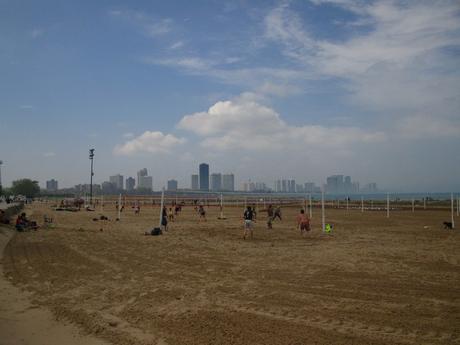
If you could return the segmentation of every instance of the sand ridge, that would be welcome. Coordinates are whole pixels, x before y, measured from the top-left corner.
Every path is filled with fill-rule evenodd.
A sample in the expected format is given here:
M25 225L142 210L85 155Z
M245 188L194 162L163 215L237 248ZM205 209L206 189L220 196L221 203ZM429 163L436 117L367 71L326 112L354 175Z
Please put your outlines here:
M53 215L57 226L53 229L18 234L6 247L5 274L13 282L29 290L37 304L51 308L58 319L66 319L81 325L85 330L115 344L460 344L460 273L459 232L442 230L441 222L449 217L447 211L393 212L390 219L385 219L385 212L364 212L327 209L327 220L335 224L333 236L322 235L318 210L314 210L313 231L304 239L295 228L295 217L299 207L283 208L283 222L275 222L273 231L266 230L264 213L259 213L253 240L242 241L242 208L225 208L226 220L217 220L219 208L208 208L208 222L198 222L198 216L191 206L186 207L165 236L142 236L144 231L158 224L158 208L144 207L139 217L129 208L125 209L120 222L108 221L100 232L101 222L92 221L100 212L52 212L47 205L33 205L26 209L39 219L44 213ZM103 213L113 220L116 216L114 208L108 208Z

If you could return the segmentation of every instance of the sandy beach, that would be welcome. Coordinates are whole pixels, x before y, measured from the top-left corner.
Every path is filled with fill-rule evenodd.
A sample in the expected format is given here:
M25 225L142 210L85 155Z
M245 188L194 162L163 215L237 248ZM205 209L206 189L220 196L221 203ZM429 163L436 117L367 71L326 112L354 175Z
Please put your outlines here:
M327 210L327 221L335 225L332 235L322 234L319 208L313 211L313 231L302 238L295 226L295 218L300 207L283 207L283 221L275 221L273 230L266 230L266 214L259 212L253 240L242 240L242 207L225 208L226 220L218 220L219 208L208 208L208 222L199 222L193 207L187 205L163 236L144 236L143 232L158 224L158 208L143 207L139 216L126 207L120 222L115 222L116 213L113 205L102 211L111 221L92 221L102 212L55 212L47 204L34 204L26 208L27 215L41 222L44 214L54 217L55 228L15 234L9 241L2 235L6 246L2 263L4 274L1 315L2 321L0 344L40 344L32 341L4 342L4 335L9 335L11 320L22 312L46 312L49 319L59 325L68 324L75 336L86 334L111 344L361 344L460 344L460 238L458 230L444 230L441 223L450 219L449 210L394 211L388 220L385 211ZM43 316L31 313L21 327L26 330ZM18 309L17 313L4 307L4 303ZM76 342L91 344L85 339Z

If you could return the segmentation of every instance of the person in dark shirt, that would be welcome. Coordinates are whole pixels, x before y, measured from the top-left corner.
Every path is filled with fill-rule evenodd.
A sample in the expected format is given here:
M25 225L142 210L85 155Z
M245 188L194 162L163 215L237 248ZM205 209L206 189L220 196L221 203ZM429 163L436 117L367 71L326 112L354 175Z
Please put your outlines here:
M253 227L254 213L250 206L249 205L243 215L244 221L244 230L243 239L247 239L246 238L249 232L251 240L253 237Z
M168 219L168 215L167 211L166 206L164 206L162 211L162 215L161 224L164 228L164 232L165 231L169 230L167 229Z

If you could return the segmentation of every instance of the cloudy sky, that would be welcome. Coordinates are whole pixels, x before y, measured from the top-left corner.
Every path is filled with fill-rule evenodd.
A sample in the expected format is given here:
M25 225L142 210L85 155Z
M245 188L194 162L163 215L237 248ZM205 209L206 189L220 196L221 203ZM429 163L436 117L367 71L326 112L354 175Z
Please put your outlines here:
M197 172L199 162L209 162L212 172L234 172L238 184L248 179L269 183L281 177L322 183L329 174L346 174L362 184L375 181L383 188L402 191L460 191L460 3L456 1L363 1L359 0L247 1L32 1L0 0L0 153L4 186L21 177L37 178L43 186L46 179L56 178L62 187L89 182L88 148L95 148L95 181L100 182L117 173L133 177L140 168L146 167L154 178L154 187L158 189L170 178L177 178L180 187L190 186L190 174Z

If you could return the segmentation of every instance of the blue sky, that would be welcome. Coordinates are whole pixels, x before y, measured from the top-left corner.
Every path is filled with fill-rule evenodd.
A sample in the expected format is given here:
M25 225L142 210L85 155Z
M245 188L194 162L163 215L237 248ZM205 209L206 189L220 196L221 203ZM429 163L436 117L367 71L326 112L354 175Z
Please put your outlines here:
M123 3L112 1L0 1L0 157L4 162L2 169L3 185L23 176L38 179L43 185L46 179L57 178L62 187L87 182L89 164L87 153L90 146L96 149L96 182L102 182L117 173L132 177L141 168L146 167L154 178L154 187L158 189L170 178L178 178L180 186L189 186L190 176L201 162L210 162L212 172L234 172L239 183L249 179L269 183L278 178L295 178L300 182L313 181L319 184L330 174L346 174L363 183L375 181L383 188L406 191L460 191L460 185L460 6L457 1L370 1L348 0L274 1L140 1Z

